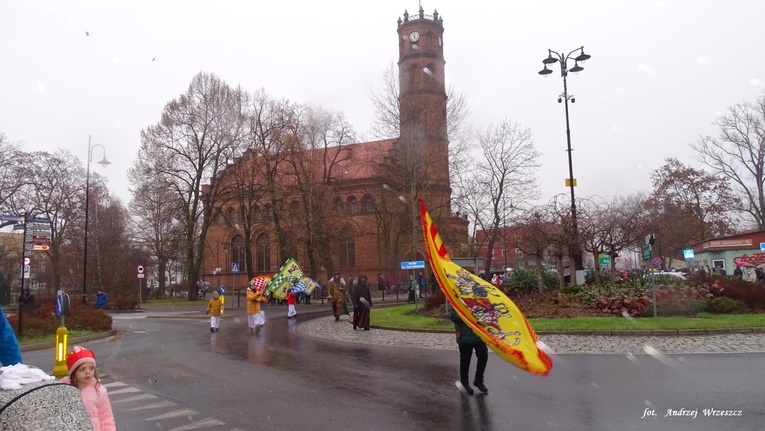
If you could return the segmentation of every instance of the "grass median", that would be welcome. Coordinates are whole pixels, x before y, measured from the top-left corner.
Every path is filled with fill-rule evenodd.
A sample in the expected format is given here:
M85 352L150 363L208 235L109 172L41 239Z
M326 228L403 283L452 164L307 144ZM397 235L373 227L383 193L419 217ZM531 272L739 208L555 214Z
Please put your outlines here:
M640 330L707 329L730 329L760 327L765 327L765 314L712 314L702 313L695 317L650 317L628 318L617 316L561 318L529 318L532 327L537 331ZM446 316L441 317L422 314L414 314L414 304L403 305L372 310L371 322L376 325L405 329L430 329L453 330L453 325ZM417 310L423 310L420 305Z
M22 336L18 338L19 344L22 346L54 342L56 341L56 334L51 335L29 336ZM74 338L86 336L95 334L96 332L93 331L77 330L72 331L70 330L66 332L71 345L71 340Z

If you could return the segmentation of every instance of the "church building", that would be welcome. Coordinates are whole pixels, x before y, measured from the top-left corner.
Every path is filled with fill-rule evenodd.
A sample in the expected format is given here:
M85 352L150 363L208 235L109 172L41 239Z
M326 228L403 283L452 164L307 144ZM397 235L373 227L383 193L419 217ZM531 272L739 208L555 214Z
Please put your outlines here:
M399 90L399 136L383 140L317 148L297 145L299 155L292 154L293 162L276 165L266 153L248 150L235 164L228 167L221 180L230 182L251 165L265 166L251 182L266 184L266 178L276 178L279 186L248 187L256 196L245 205L243 199L233 198L222 201L208 232L205 243L201 279L211 284L244 290L250 277L257 275L273 276L287 258L294 258L305 273L323 283L337 270L347 278L365 274L373 285L379 273L393 282L401 281L405 284L409 274L401 269L401 262L426 260L426 268L422 271L427 281L429 273L417 200L421 198L428 207L451 255L459 256L468 243L468 220L452 212L447 127L443 21L437 11L427 16L421 8L416 15L403 14L397 23Z

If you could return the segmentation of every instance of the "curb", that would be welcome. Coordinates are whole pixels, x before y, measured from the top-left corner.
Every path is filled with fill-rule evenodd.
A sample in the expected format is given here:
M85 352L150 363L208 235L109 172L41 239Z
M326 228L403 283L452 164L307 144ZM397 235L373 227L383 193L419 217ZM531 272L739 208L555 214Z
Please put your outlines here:
M676 329L654 330L570 330L548 331L534 331L538 336L559 335L594 336L662 336L666 337L673 336L700 336L734 334L758 334L765 333L765 327L746 327L744 328L726 328L704 329ZM370 324L370 328L404 332L437 333L452 334L453 330L432 329L422 328L404 328Z
M73 345L76 343L81 343L109 337L116 335L118 331L114 329L106 332L73 338L68 340L68 345ZM20 347L21 352L41 350L52 348L55 348L56 344L54 340L53 342L40 343L21 346Z

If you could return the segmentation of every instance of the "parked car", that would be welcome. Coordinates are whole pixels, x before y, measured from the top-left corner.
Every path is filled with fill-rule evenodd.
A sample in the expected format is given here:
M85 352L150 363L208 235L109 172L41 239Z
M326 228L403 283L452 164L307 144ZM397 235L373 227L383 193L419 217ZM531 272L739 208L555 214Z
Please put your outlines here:
M655 277L659 277L666 276L672 278L677 278L682 280L686 280L687 279L684 273L678 272L677 272L658 271L654 273Z

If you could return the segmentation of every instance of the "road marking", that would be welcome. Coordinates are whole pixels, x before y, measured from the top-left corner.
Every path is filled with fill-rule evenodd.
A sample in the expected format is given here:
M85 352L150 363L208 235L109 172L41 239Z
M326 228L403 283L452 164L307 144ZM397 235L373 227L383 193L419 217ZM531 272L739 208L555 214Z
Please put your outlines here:
M114 391L110 391L108 395L113 395L129 393L133 393L140 392L140 390L136 388L132 387L128 387L128 388L119 389Z
M130 409L127 411L137 411L153 409L158 408L172 407L176 405L176 404L170 401L167 400L155 403Z
M112 320L128 320L143 319L147 317L146 315L135 315L109 314L112 318Z
M153 399L157 399L158 397L154 395L150 394L142 394L120 400L112 401L111 400L111 404L123 403L128 402L144 400Z
M103 384L101 385L107 388L107 389L110 388L114 387L127 386L127 384L122 382L118 382L112 382Z
M146 421L159 420L180 417L185 416L198 415L199 413L190 409L181 409L173 411L167 413L149 418L146 419Z
M215 426L225 425L225 423L215 419L211 418L205 418L205 419L198 421L179 427L174 428L168 431L185 431L192 430L204 427L208 427Z

